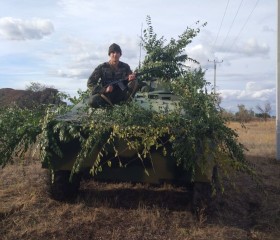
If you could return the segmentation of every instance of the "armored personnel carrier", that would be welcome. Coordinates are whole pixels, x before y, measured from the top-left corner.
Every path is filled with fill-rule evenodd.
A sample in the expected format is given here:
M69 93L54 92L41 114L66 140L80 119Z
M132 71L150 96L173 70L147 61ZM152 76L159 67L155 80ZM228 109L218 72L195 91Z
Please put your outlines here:
M100 156L99 153L102 146L100 142L93 145L90 153L83 162L79 162L78 171L73 171L77 157L81 149L79 138L68 141L59 141L59 130L57 130L57 138L58 146L62 154L58 154L56 150L48 149L47 151L51 152L51 159L43 163L43 167L51 169L50 193L53 198L59 200L65 200L74 198L77 196L83 174L88 174L98 160L99 167L102 166L102 171L96 171L92 178L97 181L148 183L155 184L168 183L186 186L191 186L198 191L193 192L193 200L196 201L197 193L202 190L207 199L211 194L211 184L216 171L212 159L213 156L209 155L209 158L203 170L197 163L195 178L192 179L191 174L178 165L176 160L172 153L172 146L167 142L164 147L165 153L162 146L152 148L149 155L145 158L139 158L137 151L128 147L128 143L124 140L120 139L112 145L107 145L106 149L107 155ZM133 98L134 103L145 109L158 112L166 113L176 110L178 103L178 97L169 91L152 88L147 88L136 93ZM87 107L87 99L86 97L76 105L67 113L56 117L54 121L59 123L79 125L82 117L95 111L101 112L105 109L97 109L93 110ZM111 164L107 164L109 159Z

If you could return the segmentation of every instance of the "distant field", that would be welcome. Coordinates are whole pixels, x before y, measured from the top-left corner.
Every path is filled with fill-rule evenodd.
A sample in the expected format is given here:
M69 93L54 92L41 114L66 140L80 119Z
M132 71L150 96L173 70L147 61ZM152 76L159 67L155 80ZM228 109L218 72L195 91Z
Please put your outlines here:
M232 182L235 186L225 181L225 193L216 199L213 205L213 214L207 216L202 210L198 219L191 214L190 207L190 192L183 188L177 188L170 185L164 185L160 187L138 184L110 184L91 182L83 182L81 191L77 200L71 203L65 203L57 202L49 198L46 192L46 172L42 170L38 161L28 158L22 164L9 165L0 170L0 239L7 240L15 239L20 240L35 239L57 239L61 240L68 239L127 239L131 240L136 239L170 239L174 240L189 239L213 239L217 240L232 239L260 239L280 239L280 162L275 161L275 120L266 122L252 122L245 124L245 129L238 123L230 123L230 127L236 130L239 134L239 139L248 149L247 158L255 167L258 175L263 181L261 186L257 186L249 177L242 173L232 174Z
M240 142L244 144L249 150L247 154L249 155L265 157L274 158L276 153L276 125L275 120L270 120L265 122L263 121L256 121L250 122L245 124L245 128L242 127L240 123L234 122L230 123L230 127L234 129L238 132L240 138Z

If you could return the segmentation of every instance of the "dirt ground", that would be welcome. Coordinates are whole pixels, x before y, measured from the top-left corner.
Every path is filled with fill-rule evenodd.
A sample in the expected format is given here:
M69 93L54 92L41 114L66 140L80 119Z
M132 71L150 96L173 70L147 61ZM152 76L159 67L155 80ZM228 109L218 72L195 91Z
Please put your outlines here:
M178 239L251 239L280 239L280 161L275 160L275 128L273 124L259 123L250 123L246 131L238 125L233 126L240 134L240 140L251 150L247 154L247 159L254 164L258 175L262 179L262 183L259 187L251 178L242 173L232 174L231 182L224 182L225 193L213 201L211 214L206 214L202 209L197 218L191 211L190 194L188 189L176 187L170 185L154 186L127 183L109 184L83 180L78 198L72 202L58 202L48 197L46 182L47 175L38 161L28 159L24 162L6 166L0 170L0 238L4 240L19 239L57 239L61 240L68 239L127 239L131 240L136 239L170 239L174 240Z

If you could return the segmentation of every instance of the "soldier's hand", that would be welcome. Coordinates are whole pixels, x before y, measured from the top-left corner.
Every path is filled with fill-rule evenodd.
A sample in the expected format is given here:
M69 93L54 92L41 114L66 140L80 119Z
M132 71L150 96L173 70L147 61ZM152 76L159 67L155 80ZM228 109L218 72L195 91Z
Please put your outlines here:
M128 77L128 81L132 81L135 80L136 76L134 73L130 74Z
M109 93L113 91L113 87L114 86L110 85L106 88L105 93Z

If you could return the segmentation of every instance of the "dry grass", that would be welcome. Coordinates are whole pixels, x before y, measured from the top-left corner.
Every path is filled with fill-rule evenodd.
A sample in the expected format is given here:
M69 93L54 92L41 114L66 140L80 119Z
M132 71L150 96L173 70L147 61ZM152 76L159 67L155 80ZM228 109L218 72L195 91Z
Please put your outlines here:
M4 240L11 239L85 239L172 239L214 239L218 240L227 239L279 239L280 233L280 188L279 184L280 176L280 162L275 161L275 122L255 122L246 124L246 129L241 128L240 124L231 123L231 127L237 129L240 137L240 141L248 147L248 160L255 165L258 174L263 182L264 192L247 176L241 173L234 175L232 181L236 183L235 188L229 183L225 183L225 194L215 201L213 205L214 213L207 216L202 210L198 219L191 214L190 207L190 193L186 189L165 185L160 187L138 184L121 183L117 184L110 184L91 182L83 182L80 194L77 200L71 203L56 202L48 197L45 184L46 178L45 172L37 161L19 164L9 165L0 170L0 238Z
M237 122L230 123L231 128L236 130L239 134L239 138L240 142L244 144L249 150L247 155L271 158L275 158L276 140L275 120L270 120L265 122L263 121L257 121L251 122L244 124L244 126Z

